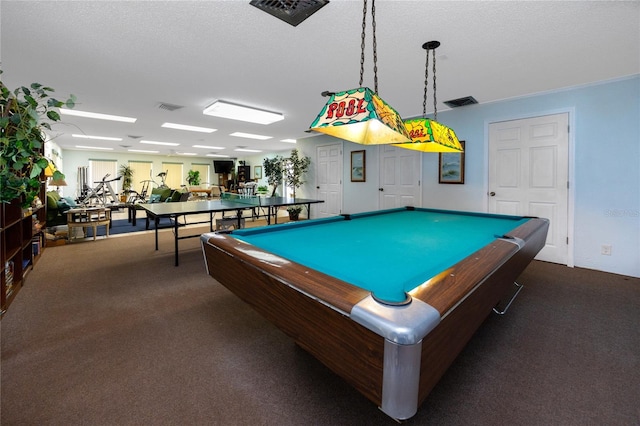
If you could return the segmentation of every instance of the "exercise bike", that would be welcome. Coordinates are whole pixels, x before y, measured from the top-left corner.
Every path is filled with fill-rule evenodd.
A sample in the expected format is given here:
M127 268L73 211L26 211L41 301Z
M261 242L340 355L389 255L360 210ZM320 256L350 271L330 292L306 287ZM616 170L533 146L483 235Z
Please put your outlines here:
M93 183L99 184L94 188L85 185L84 191L87 195L80 202L81 205L99 205L103 206L107 205L108 198L110 198L112 204L119 204L119 200L117 194L112 188L111 183L112 182L120 180L122 176L113 179L107 180L110 174L106 174L101 181L97 181Z

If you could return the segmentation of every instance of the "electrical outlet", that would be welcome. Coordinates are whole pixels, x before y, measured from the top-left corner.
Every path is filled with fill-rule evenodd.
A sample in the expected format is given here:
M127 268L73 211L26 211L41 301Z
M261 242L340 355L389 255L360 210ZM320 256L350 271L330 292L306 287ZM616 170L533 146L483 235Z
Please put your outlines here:
M607 244L601 246L601 254L611 256L612 252L612 246Z

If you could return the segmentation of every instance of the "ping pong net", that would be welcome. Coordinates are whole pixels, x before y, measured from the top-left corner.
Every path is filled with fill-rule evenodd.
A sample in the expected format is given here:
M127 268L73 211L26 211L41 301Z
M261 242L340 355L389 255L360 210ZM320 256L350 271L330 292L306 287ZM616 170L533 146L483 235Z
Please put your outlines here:
M223 204L228 203L239 204L243 204L247 205L247 208L254 207L261 207L261 197L253 195L245 195L225 192L221 194L220 200Z

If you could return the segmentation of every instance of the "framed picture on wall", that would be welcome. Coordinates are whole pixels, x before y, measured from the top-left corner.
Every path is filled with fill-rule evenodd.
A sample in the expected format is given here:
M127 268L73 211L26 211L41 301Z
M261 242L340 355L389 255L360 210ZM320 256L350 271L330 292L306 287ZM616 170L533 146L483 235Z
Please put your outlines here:
M366 159L365 154L367 153L363 150L358 151L351 151L351 182L366 182Z
M465 155L464 151L460 153L439 153L439 184L464 184ZM465 141L459 141L463 149L465 149Z
M261 179L262 177L262 166L254 166L254 179Z

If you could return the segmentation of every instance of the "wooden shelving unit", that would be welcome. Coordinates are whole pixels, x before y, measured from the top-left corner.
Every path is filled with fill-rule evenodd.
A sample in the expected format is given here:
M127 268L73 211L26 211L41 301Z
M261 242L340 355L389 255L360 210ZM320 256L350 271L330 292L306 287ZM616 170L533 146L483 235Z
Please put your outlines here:
M250 167L251 166L246 165L242 165L237 167L237 177L238 183L242 183L251 180Z
M19 199L15 199L7 204L0 204L0 319L6 311L24 284L27 276L39 259L44 249L44 232L46 224L46 186L42 184L40 190L39 197L42 202L41 206L23 209Z

